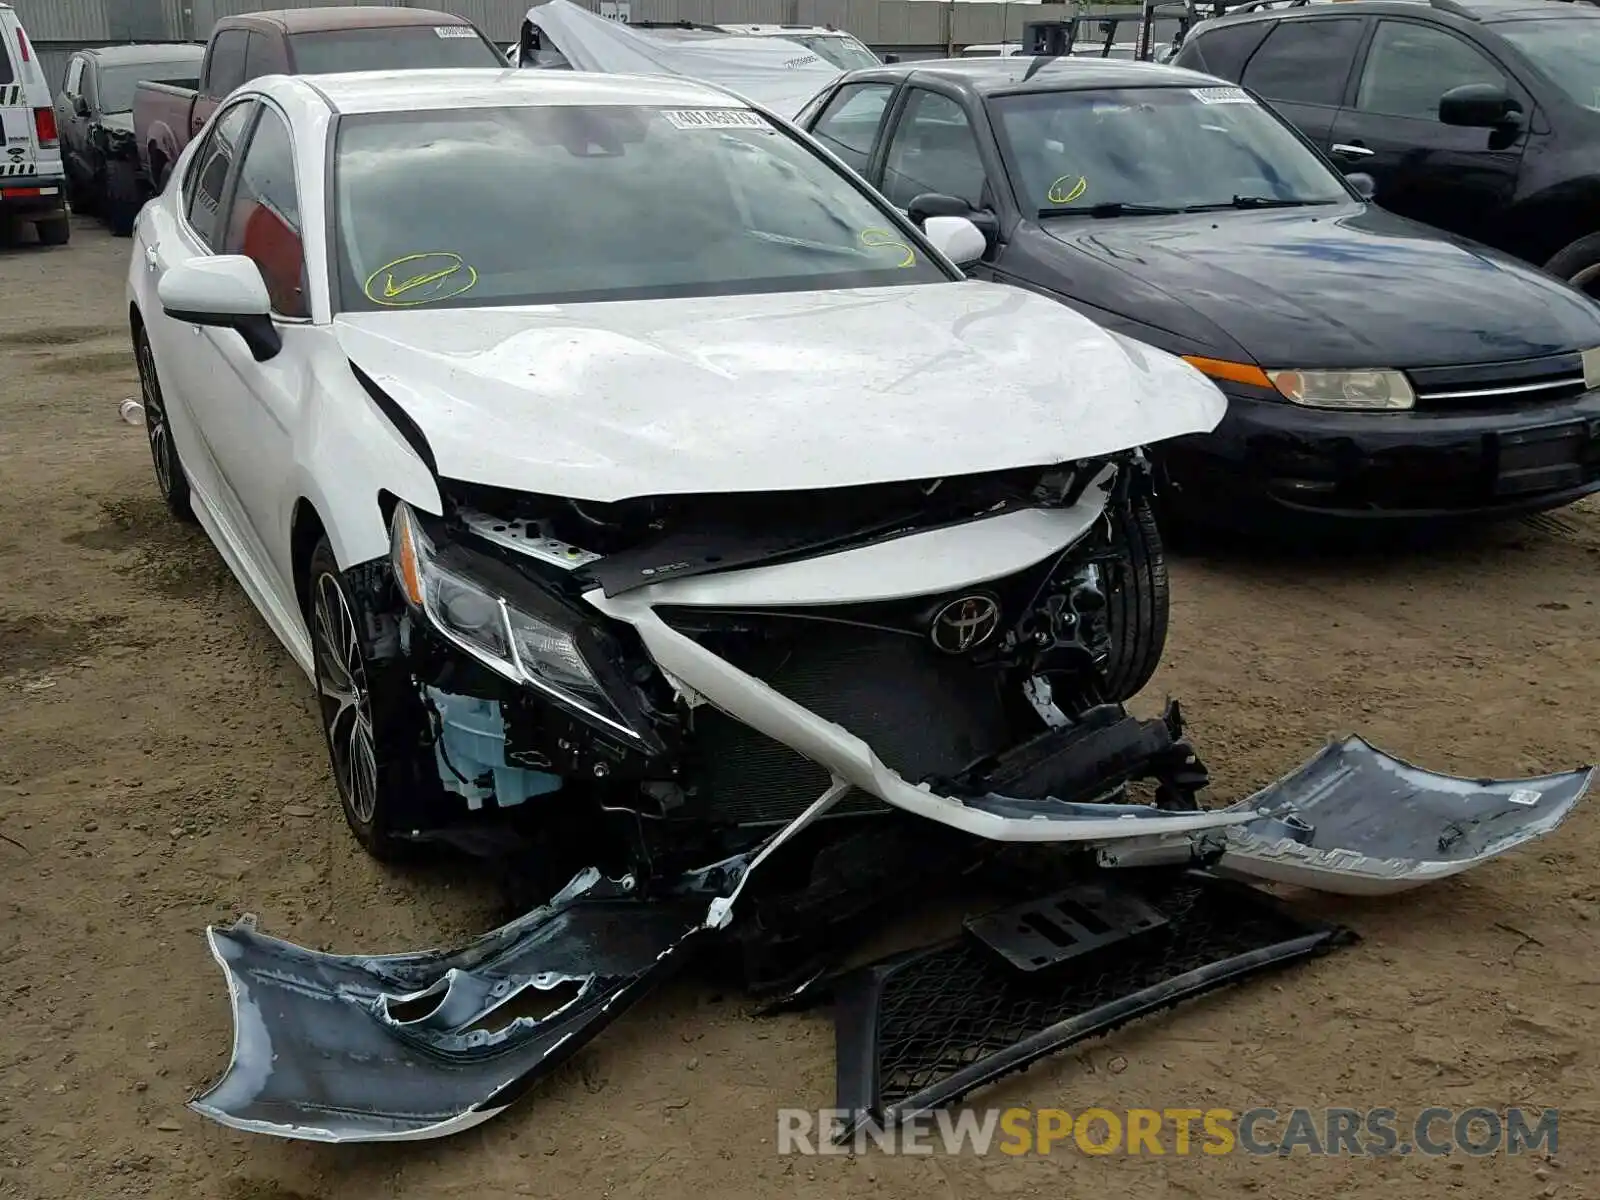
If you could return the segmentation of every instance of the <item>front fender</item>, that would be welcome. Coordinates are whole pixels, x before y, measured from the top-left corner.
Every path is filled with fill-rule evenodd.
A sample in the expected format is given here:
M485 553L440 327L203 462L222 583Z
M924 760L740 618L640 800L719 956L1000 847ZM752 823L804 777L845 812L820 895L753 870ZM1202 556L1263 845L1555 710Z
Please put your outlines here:
M435 475L362 389L331 334L317 338L307 400L296 436L293 475L283 494L280 518L286 541L292 530L295 505L303 500L314 506L341 569L388 555L390 536L379 498L385 492L426 513L441 514L442 502Z

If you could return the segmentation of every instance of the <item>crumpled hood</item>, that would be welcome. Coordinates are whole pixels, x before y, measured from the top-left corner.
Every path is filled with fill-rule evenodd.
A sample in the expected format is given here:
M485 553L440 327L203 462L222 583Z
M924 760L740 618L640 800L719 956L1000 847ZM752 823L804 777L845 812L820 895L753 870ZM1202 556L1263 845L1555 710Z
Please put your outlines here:
M342 314L332 324L340 347L421 427L443 477L599 501L658 494L823 488L979 472L1092 457L1216 427L1226 403L1212 384L1178 359L1107 332L1068 308L1019 288L969 281L882 288L520 307Z
M1114 219L1058 218L1040 221L1040 228L1070 250L1075 297L1176 333L1192 331L1197 316L1265 365L1319 367L1414 367L1508 360L1600 346L1600 307L1543 272L1506 256L1371 207L1211 213ZM1177 306L1189 308L1194 316L1160 311ZM1125 300L1143 291L1137 312Z

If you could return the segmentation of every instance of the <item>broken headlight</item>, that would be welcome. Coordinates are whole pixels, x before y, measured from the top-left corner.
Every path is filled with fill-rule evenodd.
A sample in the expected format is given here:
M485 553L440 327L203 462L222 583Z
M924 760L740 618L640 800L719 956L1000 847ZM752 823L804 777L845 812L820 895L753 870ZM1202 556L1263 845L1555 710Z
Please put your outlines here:
M396 581L406 600L439 634L490 669L516 683L530 686L608 727L638 739L578 647L578 620L555 604L543 605L505 592L510 590L476 579L461 554L443 555L409 506L402 502L396 508L391 526L391 561Z

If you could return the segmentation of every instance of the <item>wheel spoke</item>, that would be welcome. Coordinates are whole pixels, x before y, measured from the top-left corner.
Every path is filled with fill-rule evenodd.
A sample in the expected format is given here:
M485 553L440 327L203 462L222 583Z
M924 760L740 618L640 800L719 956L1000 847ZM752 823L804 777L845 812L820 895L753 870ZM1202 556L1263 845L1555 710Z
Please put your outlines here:
M313 601L314 651L319 697L337 783L351 815L363 825L372 822L376 816L378 784L373 726L359 634L351 608L335 576L325 573L318 579Z

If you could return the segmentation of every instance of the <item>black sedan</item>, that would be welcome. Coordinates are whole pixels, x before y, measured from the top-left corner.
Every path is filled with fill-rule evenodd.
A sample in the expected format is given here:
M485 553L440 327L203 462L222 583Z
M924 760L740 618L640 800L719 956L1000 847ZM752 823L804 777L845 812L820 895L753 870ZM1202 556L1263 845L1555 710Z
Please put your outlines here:
M990 249L972 273L1051 295L1117 331L1186 358L1228 394L1229 414L1213 434L1174 443L1159 463L1175 513L1231 523L1290 517L1425 519L1538 511L1600 489L1600 304L1507 255L1389 214L1367 201L1370 180L1341 177L1306 140L1246 91L1210 76L1148 63L1018 57L917 63L860 70L842 77L803 109L798 122L919 221L934 215L966 215L985 233Z
M205 47L185 44L137 44L84 50L72 54L56 104L57 121L72 208L78 213L101 215L116 235L127 236L149 190L140 176L140 161L134 132L132 110L136 83L147 80L195 87Z

